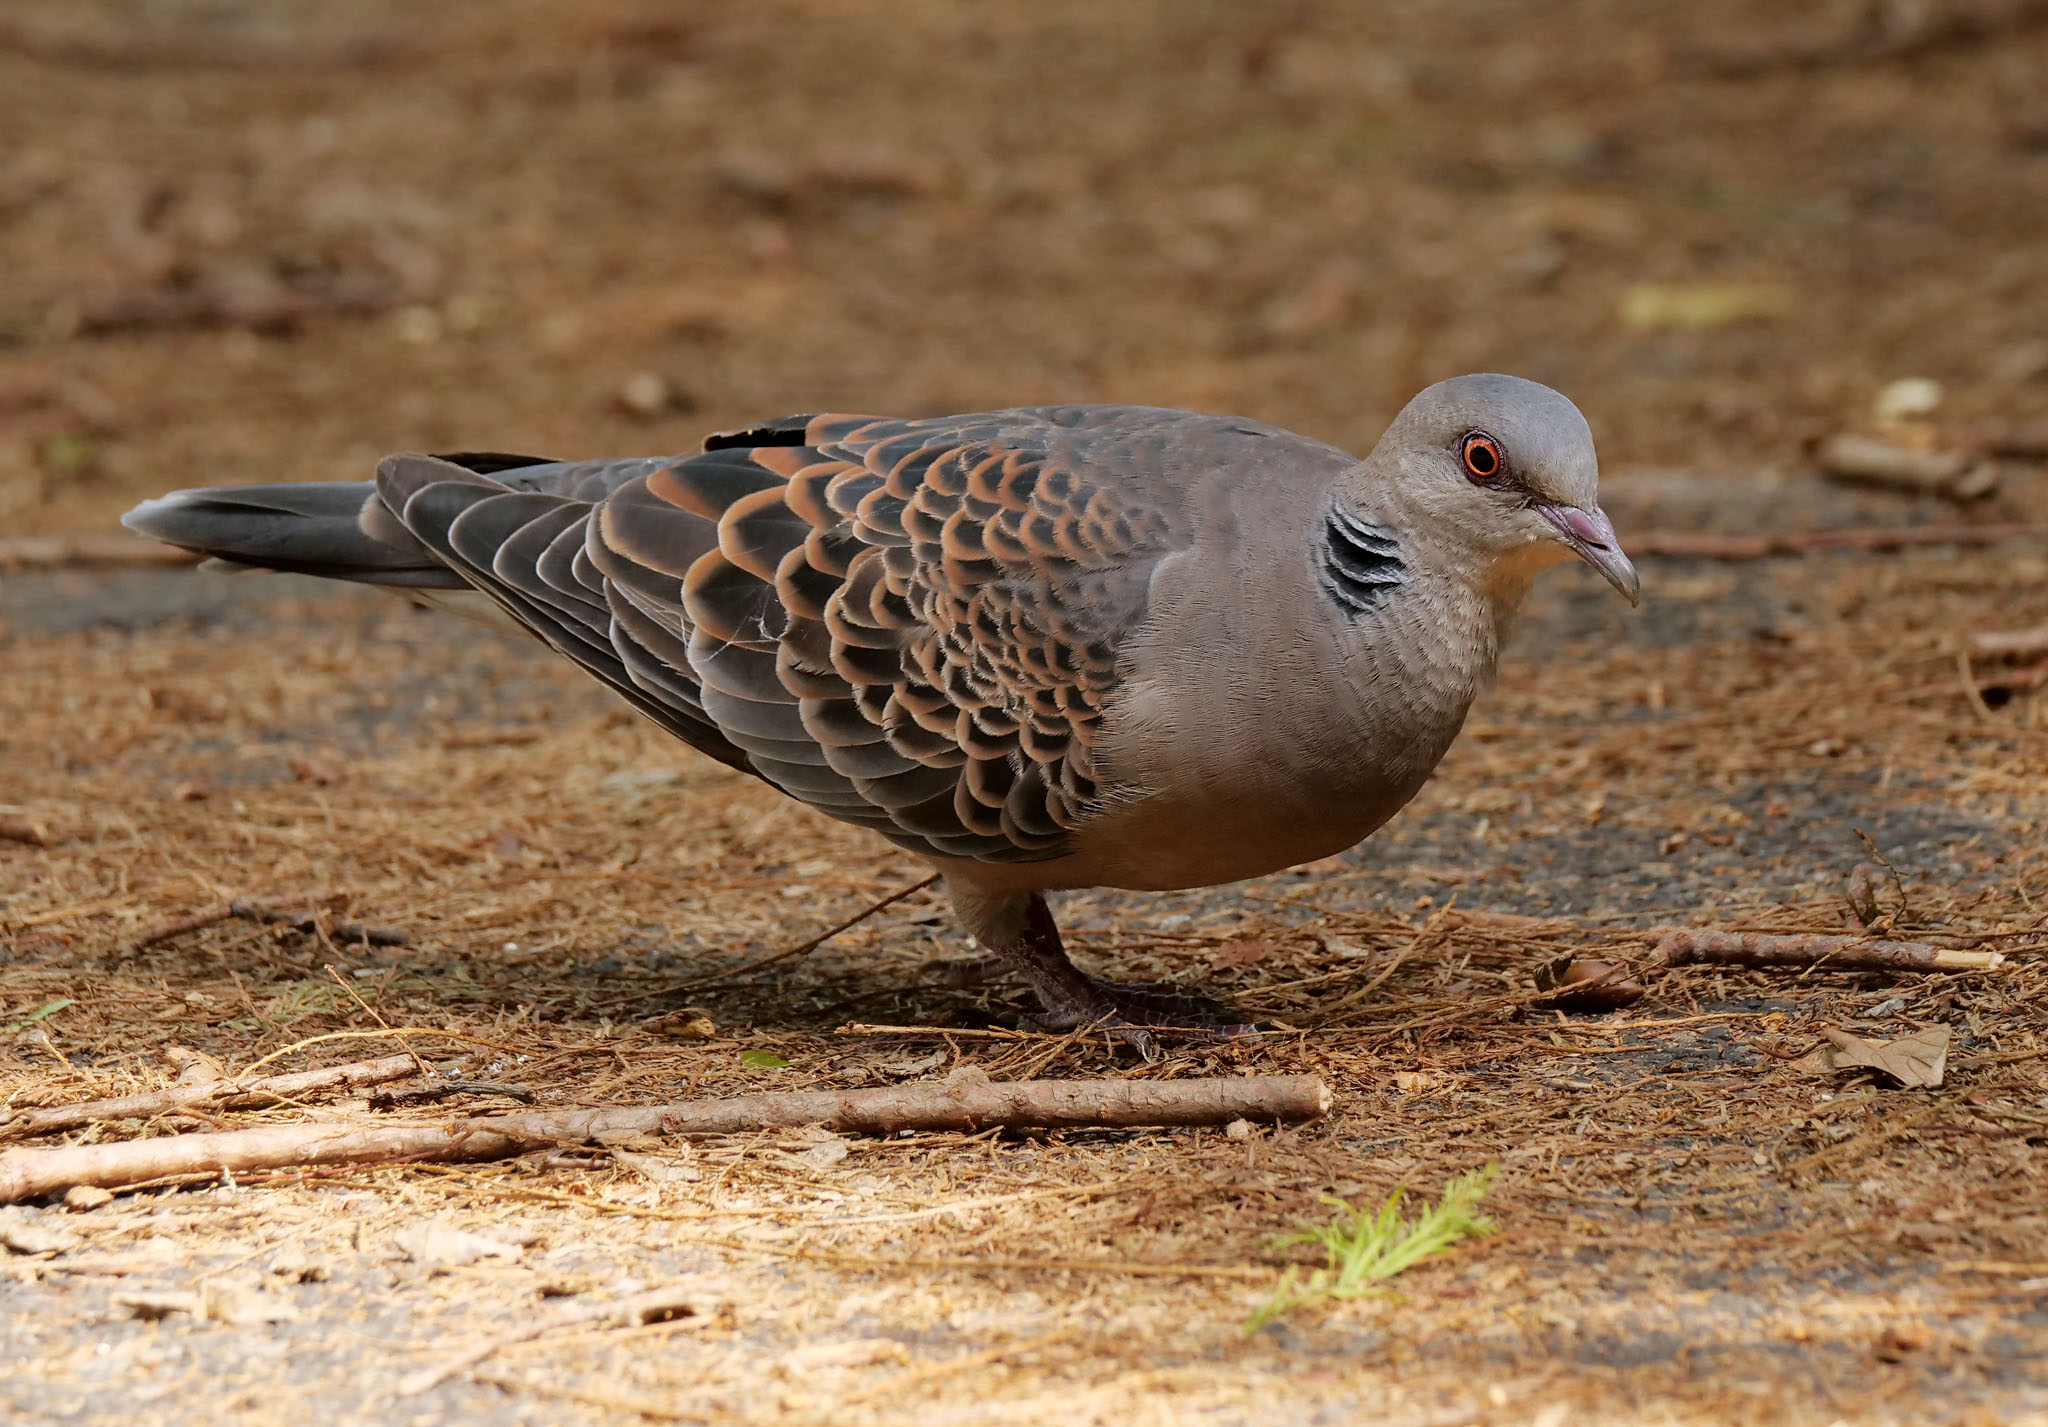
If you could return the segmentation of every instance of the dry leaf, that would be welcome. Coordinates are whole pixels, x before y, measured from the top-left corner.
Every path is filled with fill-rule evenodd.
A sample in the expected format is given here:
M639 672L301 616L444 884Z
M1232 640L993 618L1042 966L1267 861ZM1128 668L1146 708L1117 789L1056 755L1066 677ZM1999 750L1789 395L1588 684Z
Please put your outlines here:
M785 1150L791 1157L814 1169L821 1170L832 1168L850 1154L850 1147L844 1138L820 1126L807 1126L794 1131L790 1138L806 1143L807 1147L795 1151Z
M176 1045L167 1045L162 1053L165 1060L176 1072L176 1083L180 1085L209 1082L225 1078L226 1071L219 1061L203 1052Z
M1346 937L1325 933L1317 937L1326 954L1339 960L1364 960L1375 956L1373 948Z
M1866 1068L1876 1070L1905 1087L1933 1087L1942 1084L1950 1032L1948 1026L1936 1026L1892 1042L1873 1042L1833 1029L1822 1031L1829 1043L1792 1062L1790 1067L1807 1074L1822 1075L1846 1069Z
M76 1185L66 1191L63 1200L67 1208L80 1212L92 1210L112 1202L115 1197L113 1193L101 1187L89 1185Z
M1932 1087L1942 1085L1950 1031L1946 1025L1939 1025L1891 1042L1872 1042L1831 1028L1823 1031L1832 1048L1828 1053L1834 1069L1871 1068L1889 1077L1905 1088Z
M270 1275L293 1282L324 1282L331 1276L328 1266L317 1261L296 1245L287 1245L272 1255L266 1270Z
M427 1224L403 1229L394 1234L392 1242L406 1258L429 1269L443 1269L463 1266L485 1258L519 1259L523 1251L519 1245L474 1232L437 1225Z
M41 1222L40 1216L31 1216L22 1210L9 1213L0 1213L0 1245L15 1253L27 1255L63 1253L80 1246L83 1241L78 1235L56 1225Z
M689 1165L676 1163L659 1156L612 1148L613 1159L622 1166L655 1183L700 1181L702 1177L701 1171Z
M641 1029L649 1033L685 1039L706 1040L714 1038L717 1033L715 1022L703 1012L694 1008L685 1008L648 1019L641 1023Z
M1270 941L1255 938L1234 940L1226 943L1211 956L1212 965L1219 968L1252 964L1262 960L1271 954L1272 948Z
M208 1279L199 1284L197 1294L199 1315L210 1320L236 1326L285 1321L296 1318L297 1312L293 1305L248 1283L238 1281Z
M1564 958L1543 967L1536 974L1537 987L1553 993L1536 1003L1542 1007L1569 1011L1592 1012L1610 1011L1631 1005L1643 996L1644 988L1613 964L1602 961Z

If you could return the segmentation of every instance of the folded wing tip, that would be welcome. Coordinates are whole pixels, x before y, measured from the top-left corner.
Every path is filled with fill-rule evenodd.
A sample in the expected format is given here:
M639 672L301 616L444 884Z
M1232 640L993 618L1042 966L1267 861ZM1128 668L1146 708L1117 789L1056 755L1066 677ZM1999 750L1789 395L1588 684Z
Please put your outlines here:
M182 508L191 504L198 491L178 490L138 503L120 517L120 523L126 528L144 535L162 539L160 529L166 518L173 517Z

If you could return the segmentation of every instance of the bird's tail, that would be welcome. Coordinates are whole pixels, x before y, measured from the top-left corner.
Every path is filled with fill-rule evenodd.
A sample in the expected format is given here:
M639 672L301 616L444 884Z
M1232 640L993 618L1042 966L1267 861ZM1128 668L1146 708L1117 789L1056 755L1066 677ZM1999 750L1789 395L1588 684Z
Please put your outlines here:
M298 573L369 584L421 590L465 588L467 583L384 511L371 481L259 485L184 490L143 502L123 516L122 524L137 532L204 555L224 565Z

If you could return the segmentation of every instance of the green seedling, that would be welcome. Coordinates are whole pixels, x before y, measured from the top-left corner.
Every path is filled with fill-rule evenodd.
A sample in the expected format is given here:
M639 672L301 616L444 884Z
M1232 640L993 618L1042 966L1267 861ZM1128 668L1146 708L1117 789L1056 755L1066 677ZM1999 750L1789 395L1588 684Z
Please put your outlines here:
M1499 1174L1497 1164L1449 1180L1439 1202L1411 1223L1401 1216L1402 1190L1396 1189L1376 1212L1332 1196L1322 1198L1339 1211L1328 1225L1305 1230L1282 1240L1278 1247L1317 1243L1325 1249L1326 1266L1304 1276L1290 1267L1270 1297L1247 1321L1246 1330L1253 1331L1294 1308L1325 1299L1354 1299L1382 1291L1377 1285L1466 1238L1482 1237L1497 1231L1492 1220L1473 1211Z

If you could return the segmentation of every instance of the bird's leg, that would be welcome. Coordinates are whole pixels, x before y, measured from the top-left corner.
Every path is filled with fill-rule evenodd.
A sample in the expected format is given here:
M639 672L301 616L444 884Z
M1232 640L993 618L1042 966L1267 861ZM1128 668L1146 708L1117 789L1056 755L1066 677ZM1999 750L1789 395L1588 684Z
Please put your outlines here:
M1202 998L1180 994L1162 985L1114 983L1087 975L1069 960L1050 908L1041 893L986 900L954 892L955 908L994 958L1029 982L1044 1009L1041 1015L1028 1018L1034 1028L1058 1030L1090 1025L1136 1030L1147 1027L1194 1027L1230 1035L1247 1031L1252 1027L1234 1022L1223 1008Z

